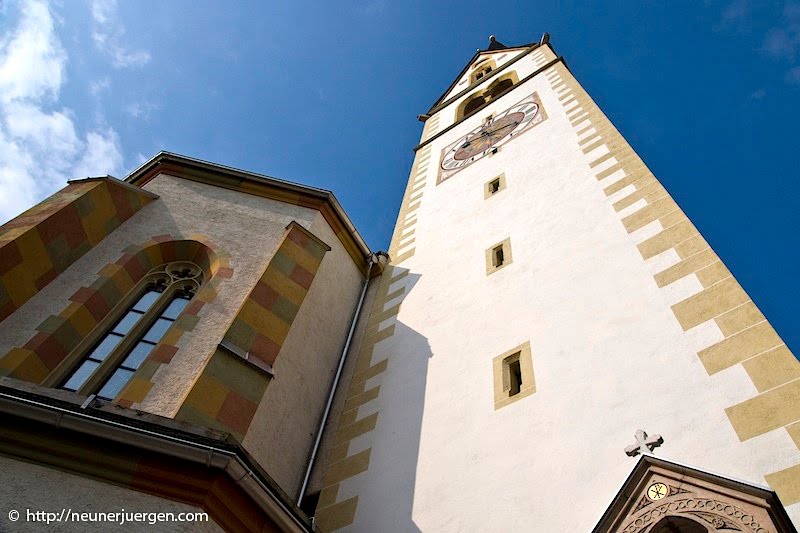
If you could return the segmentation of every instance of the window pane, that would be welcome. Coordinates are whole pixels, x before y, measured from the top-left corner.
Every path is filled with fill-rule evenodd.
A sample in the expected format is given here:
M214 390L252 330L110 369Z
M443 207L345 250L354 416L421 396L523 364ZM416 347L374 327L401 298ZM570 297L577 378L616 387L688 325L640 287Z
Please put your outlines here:
M178 297L171 302L167 308L162 314L162 316L173 319L176 319L177 317L189 303L189 299Z
M154 346L147 343L139 342L126 358L122 364L122 366L134 369L138 369L144 359L147 357Z
M163 318L159 318L151 327L143 339L150 342L157 343L172 324L173 322L169 320Z
M161 293L154 290L150 290L145 293L133 307L133 309L144 312L148 310L157 299Z
M117 369L111 377L97 394L98 397L109 400L113 400L127 383L133 375L133 372L125 369Z
M126 314L114 328L113 331L122 335L127 334L143 314L135 311L131 311L127 314Z
M101 361L105 359L117 345L121 341L122 337L112 334L108 334L92 352L89 357Z
M96 362L87 360L76 370L63 387L65 389L75 391L81 387L100 364Z

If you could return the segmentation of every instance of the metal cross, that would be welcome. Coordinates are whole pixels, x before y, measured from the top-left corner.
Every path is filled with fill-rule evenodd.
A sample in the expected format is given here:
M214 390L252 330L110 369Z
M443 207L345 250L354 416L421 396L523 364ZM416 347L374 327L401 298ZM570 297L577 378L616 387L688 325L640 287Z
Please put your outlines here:
M661 435L657 434L649 437L645 431L638 429L635 434L636 444L628 446L624 450L627 455L633 457L639 454L652 454L653 449L660 446L664 441Z

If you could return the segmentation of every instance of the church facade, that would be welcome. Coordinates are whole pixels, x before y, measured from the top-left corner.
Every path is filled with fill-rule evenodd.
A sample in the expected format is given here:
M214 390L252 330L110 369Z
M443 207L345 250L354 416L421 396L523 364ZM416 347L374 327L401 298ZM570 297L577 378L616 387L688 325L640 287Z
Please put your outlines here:
M0 500L7 509L207 513L207 521L158 523L161 530L294 531L613 531L617 532L792 531L800 521L800 364L685 214L577 81L546 35L539 42L507 47L491 37L427 114L388 254L370 251L331 192L165 152L148 161L122 181L110 177L80 179L0 228L0 461L6 482L0 488ZM126 527L94 523L98 531Z

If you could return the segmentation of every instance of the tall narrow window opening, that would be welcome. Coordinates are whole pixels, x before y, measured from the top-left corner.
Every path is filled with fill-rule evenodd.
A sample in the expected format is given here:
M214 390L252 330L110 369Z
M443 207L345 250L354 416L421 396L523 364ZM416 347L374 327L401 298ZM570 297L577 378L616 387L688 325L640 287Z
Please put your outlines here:
M503 389L506 393L507 397L511 397L519 394L522 384L522 373L520 363L520 353L518 352L503 359Z
M495 247L492 252L492 262L494 267L501 267L504 263L504 255L503 246L501 245Z
M99 335L85 355L63 380L61 388L85 394L96 393L98 397L108 400L113 400L133 376L135 372L183 311L203 281L203 272L196 264L185 262L176 262L162 265L150 271L130 294L130 301L120 312L114 313L118 318Z
M510 382L509 397L518 394L520 391L522 383L522 376L519 358L519 354L516 354L516 360L509 363Z

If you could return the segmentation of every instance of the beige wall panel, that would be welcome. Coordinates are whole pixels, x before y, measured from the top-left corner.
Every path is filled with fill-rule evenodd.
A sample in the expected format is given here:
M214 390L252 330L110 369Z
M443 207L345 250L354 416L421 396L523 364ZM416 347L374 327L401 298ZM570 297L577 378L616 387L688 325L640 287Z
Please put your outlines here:
M307 229L331 247L322 262L284 343L274 367L274 378L270 382L243 441L244 447L270 474L287 493L294 498L298 495L317 429L364 279L364 272L357 267L322 216L318 213Z

